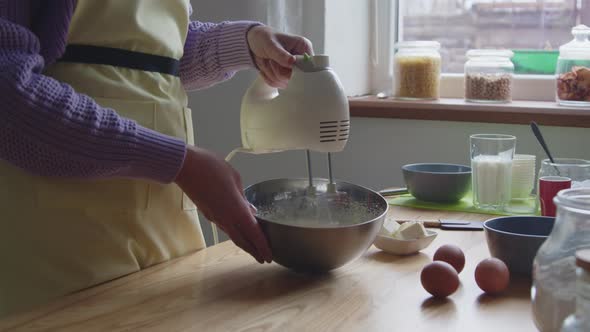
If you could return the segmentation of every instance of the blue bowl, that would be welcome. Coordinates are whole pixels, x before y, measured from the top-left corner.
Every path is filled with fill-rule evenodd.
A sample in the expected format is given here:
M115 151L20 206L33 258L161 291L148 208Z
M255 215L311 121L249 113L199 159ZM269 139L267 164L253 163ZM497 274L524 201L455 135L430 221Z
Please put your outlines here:
M483 223L486 236L487 244L490 252L492 256L504 261L512 274L518 275L531 276L532 270L532 264L538 250L551 232L555 221L555 217L525 216L510 216L491 219Z
M419 164L410 164L402 167L403 176L407 187L410 194L419 200L438 203L454 203L459 201L468 193L471 188L471 179L472 171L470 167L461 165L438 163L421 163Z

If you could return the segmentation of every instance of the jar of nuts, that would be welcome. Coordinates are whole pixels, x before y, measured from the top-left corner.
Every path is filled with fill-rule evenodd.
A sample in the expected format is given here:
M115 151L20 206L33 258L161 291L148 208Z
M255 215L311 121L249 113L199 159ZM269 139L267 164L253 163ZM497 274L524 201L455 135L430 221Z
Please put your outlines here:
M394 79L393 96L398 99L403 99L418 100L423 99L430 100L439 98L441 62L441 57L439 51L440 47L440 43L433 41L408 41L395 44L397 51L394 57Z
M574 39L570 42L560 47L560 53L557 64L557 89L556 97L557 101L560 105L590 107L590 43L589 39L590 33L590 28L584 25L580 25L573 28L572 32Z
M513 82L514 66L511 60L514 52L507 50L494 50L483 49L479 50L471 50L466 53L468 60L465 65L465 98L467 102L490 103L506 103L512 101L512 86Z

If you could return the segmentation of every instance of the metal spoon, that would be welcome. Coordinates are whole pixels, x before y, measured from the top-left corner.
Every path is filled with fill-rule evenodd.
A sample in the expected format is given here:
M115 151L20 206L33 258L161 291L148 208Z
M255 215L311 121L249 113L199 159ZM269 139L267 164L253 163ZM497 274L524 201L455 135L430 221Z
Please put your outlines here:
M536 123L536 122L532 121L530 124L532 130L539 143L542 147L549 158L552 164L555 164L554 158L552 156L545 141L540 129ZM559 176L559 169L555 166L554 166L558 174Z

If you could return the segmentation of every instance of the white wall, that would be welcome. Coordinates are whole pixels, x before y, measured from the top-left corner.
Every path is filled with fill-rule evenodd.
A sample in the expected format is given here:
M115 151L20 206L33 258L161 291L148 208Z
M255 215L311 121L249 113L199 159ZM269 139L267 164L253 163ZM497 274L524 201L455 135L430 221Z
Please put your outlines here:
M459 163L469 165L469 135L477 133L494 133L517 135L517 153L537 155L537 159L545 158L543 151L536 141L528 126L518 125L411 120L363 118L353 118L350 140L345 151L335 156L336 173L339 178L365 185L376 189L403 184L400 168L404 164L420 162L436 162ZM544 127L542 130L555 156L564 157L572 157L590 159L590 130L581 128Z
M325 31L325 53L331 56L331 67L338 73L347 93L351 95L362 95L371 90L370 76L366 74L370 71L371 60L370 51L371 47L370 38L371 33L369 21L371 6L371 1L346 0L326 0Z
M392 186L403 185L400 168L403 164L417 162L435 162L468 163L468 136L474 133L501 133L512 134L518 137L517 149L519 153L535 154L541 159L542 151L527 126L386 119L352 118L351 137L345 151L334 155L334 170L336 178L377 189ZM239 113L241 98L247 87L254 78L255 72L241 72L232 80L207 90L191 93L189 102L193 112L197 144L224 155L240 144ZM285 177L306 177L304 152L294 151L277 154L257 156L237 155L232 163L242 175L245 185L272 178ZM192 0L195 11L194 18L212 21L232 19L251 19L264 21L266 16L265 0L220 0L214 1ZM562 157L576 157L590 159L590 129L543 127L544 134L555 155ZM327 173L324 156L313 153L315 176L327 177ZM205 237L210 241L209 226L204 222Z

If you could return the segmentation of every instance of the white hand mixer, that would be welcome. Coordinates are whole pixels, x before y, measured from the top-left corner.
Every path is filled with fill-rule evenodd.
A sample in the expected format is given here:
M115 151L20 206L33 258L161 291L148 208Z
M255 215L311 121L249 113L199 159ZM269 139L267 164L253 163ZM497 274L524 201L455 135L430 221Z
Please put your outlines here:
M342 151L348 140L350 129L349 104L341 83L336 74L329 66L329 57L326 55L297 56L287 88L281 90L268 86L261 77L257 78L244 95L241 107L241 135L243 147L233 150L226 158L227 162L238 152L258 154L292 150L306 150L309 185L310 190L314 191L311 168L310 150L327 153L329 174L328 192L336 192L332 172L331 153ZM218 243L217 230L213 224L214 243Z

